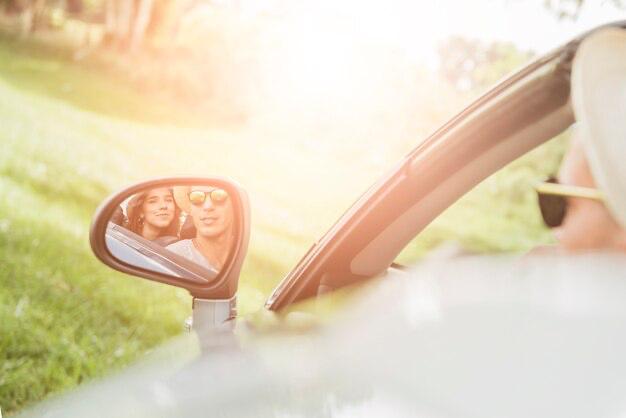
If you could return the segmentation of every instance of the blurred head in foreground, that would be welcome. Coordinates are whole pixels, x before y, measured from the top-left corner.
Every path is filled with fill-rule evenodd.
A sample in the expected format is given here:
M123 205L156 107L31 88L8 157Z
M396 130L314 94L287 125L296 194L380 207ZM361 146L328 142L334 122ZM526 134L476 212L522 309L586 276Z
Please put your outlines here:
M567 209L561 225L554 233L562 246L569 250L614 250L626 252L626 31L614 27L597 31L582 42L575 57L572 72L572 102L577 122L571 147L564 160L559 175L559 181L566 185L580 186L589 190L597 190L597 194L584 197L575 194L567 197Z
M554 230L554 235L562 246L569 250L593 250L597 249L626 251L626 230L611 213L607 206L606 197L599 199L571 196L566 196L567 208L564 218L560 226ZM558 178L560 183L564 185L580 186L591 189L597 189L581 140L578 136L580 131L575 130L572 144L562 163Z

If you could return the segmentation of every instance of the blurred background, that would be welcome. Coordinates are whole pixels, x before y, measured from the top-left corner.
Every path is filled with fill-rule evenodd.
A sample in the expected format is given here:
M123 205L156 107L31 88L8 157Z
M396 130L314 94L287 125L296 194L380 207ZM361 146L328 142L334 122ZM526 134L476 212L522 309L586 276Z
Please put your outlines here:
M183 291L121 275L97 263L88 246L88 225L96 207L108 194L130 183L152 177L174 175L227 176L241 183L250 192L253 227L249 254L240 283L239 310L242 315L258 310L279 280L367 187L439 126L507 74L580 33L599 24L626 17L625 1L559 0L393 1L353 0L0 0L0 335L0 409L6 415L55 393L125 366L171 336L181 333L183 320L190 314L190 296ZM564 134L489 178L436 221L401 255L401 262L412 263L441 243L454 242L470 252L518 252L553 241L538 215L530 183L556 172L568 137Z

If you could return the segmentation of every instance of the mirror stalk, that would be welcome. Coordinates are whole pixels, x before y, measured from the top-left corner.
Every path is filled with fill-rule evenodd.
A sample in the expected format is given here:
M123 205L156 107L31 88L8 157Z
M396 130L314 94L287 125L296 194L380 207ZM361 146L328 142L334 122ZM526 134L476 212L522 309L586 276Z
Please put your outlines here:
M234 321L229 321L235 318L237 313L236 304L236 295L229 299L209 299L193 298L192 309L192 329L201 335L218 331L232 330L234 326Z

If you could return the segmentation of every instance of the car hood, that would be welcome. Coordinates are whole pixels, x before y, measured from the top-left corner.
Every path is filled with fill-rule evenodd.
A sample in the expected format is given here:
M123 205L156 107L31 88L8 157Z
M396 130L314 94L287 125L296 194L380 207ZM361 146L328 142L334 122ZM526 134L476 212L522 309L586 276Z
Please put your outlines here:
M258 417L341 416L508 417L548 416L552 417L619 416L626 413L626 360L626 257L607 254L577 256L505 258L484 257L442 258L430 259L408 272L392 270L387 276L373 282L328 325L299 332L223 333L205 337L217 343L200 354L196 337L188 335L170 344L149 360L111 378L82 387L72 394L41 404L22 416L141 417L181 416Z

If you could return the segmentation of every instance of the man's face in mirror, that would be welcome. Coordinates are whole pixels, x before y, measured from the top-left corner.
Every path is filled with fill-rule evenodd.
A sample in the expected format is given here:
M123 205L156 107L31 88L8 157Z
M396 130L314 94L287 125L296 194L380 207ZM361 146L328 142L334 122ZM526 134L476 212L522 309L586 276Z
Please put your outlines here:
M208 187L195 186L191 188L190 194L199 191L198 195L204 194L204 199L202 202L196 201L195 204L192 200L190 207L190 214L197 232L197 236L201 236L207 238L215 238L225 233L231 229L233 214L232 201L224 190Z

